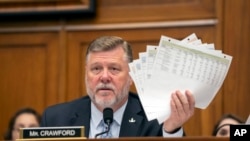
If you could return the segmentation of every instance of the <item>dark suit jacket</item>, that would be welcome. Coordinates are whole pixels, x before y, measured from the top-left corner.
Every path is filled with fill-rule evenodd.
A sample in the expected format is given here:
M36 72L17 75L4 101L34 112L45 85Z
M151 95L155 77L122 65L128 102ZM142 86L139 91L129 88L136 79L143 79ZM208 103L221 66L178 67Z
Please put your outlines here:
M60 126L85 126L85 136L88 137L89 133L90 125L91 109L90 111L91 106L91 102L90 97L86 96L79 99L69 102L55 105L47 108L44 112L42 118L41 126L45 127ZM140 101L138 95L130 93L129 96L128 101L122 121L121 126L120 133L119 137L128 137L149 136L162 136L162 123L160 126L157 120L148 121ZM132 117L136 122L128 122Z

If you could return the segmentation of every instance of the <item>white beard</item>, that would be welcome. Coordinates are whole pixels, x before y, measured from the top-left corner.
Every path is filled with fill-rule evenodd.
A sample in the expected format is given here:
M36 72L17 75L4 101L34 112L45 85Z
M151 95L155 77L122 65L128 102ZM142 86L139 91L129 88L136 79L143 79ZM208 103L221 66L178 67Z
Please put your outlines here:
M128 80L126 84L121 91L117 91L114 86L109 84L110 85L104 86L106 84L103 84L98 85L96 89L94 91L89 88L88 86L87 79L85 82L86 82L87 93L94 104L98 105L98 107L100 107L104 109L105 108L110 107L110 108L114 107L119 104L120 104L120 102L127 98L129 93L130 83ZM95 94L96 90L101 87L101 86L99 85L103 85L102 86L102 87L106 87L107 89L107 87L113 90L115 96L111 99L105 100L102 98L98 98ZM106 93L102 94L105 95L105 94Z

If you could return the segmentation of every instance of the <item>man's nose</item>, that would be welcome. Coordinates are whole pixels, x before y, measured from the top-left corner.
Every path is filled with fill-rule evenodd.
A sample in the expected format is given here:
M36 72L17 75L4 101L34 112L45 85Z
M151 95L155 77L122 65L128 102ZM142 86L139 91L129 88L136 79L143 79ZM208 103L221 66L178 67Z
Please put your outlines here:
M108 70L109 69L104 69L100 78L100 80L104 83L110 82L111 79L110 74Z

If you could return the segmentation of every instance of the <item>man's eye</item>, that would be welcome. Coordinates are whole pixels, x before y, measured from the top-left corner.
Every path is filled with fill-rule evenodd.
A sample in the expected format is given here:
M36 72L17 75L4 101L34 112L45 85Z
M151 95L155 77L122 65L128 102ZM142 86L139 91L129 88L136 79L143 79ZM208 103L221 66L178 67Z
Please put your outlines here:
M95 67L90 70L94 73L95 73L95 74L100 72L101 70L101 68L97 67Z
M121 71L117 68L114 67L110 69L112 73L117 73Z

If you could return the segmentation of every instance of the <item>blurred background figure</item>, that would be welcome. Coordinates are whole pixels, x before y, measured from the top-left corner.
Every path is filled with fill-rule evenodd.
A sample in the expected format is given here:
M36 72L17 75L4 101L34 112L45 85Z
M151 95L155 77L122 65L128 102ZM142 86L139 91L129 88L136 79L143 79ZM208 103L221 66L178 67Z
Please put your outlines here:
M212 134L213 136L222 137L230 137L230 125L244 124L244 120L243 120L239 117L235 115L231 114L226 114L222 116L217 122L214 127Z
M31 108L24 108L19 110L18 110L9 121L9 125L6 133L4 137L4 140L12 140L14 141L19 138L20 134L20 128L35 127L39 127L40 125L41 116L40 115L37 111Z

